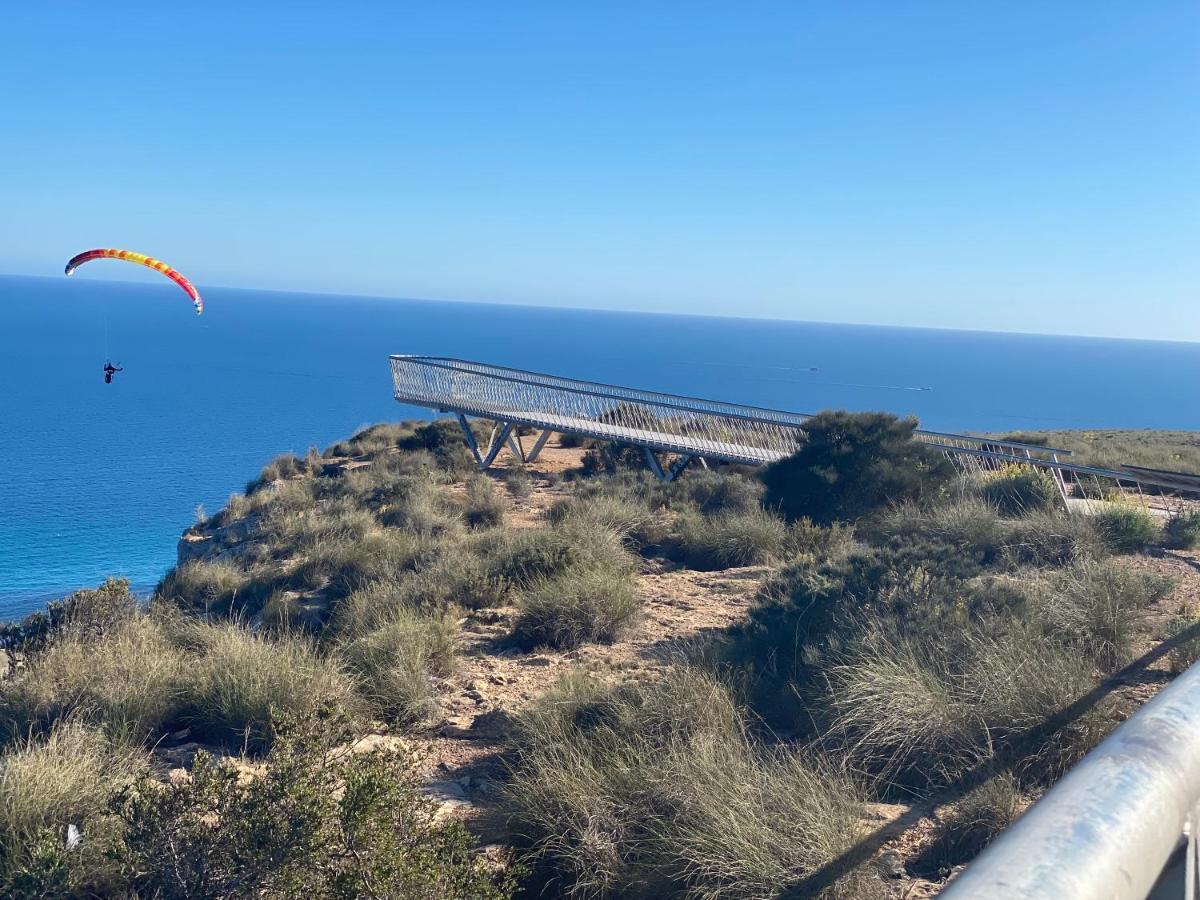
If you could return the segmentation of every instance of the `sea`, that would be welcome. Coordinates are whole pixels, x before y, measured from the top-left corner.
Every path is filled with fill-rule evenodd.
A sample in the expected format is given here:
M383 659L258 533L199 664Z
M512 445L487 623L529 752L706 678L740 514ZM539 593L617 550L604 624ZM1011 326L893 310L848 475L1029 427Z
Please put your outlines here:
M175 561L177 539L198 514L215 512L276 454L324 447L373 422L430 416L427 410L397 405L391 394L388 354L403 353L449 356L598 381L803 412L840 408L914 414L927 429L997 431L1048 428L1200 429L1200 344L885 327L258 291L201 286L207 310L197 318L187 298L172 284L0 276L0 619L22 616L56 596L120 575L147 592ZM123 369L108 386L100 370L107 359ZM796 309L797 320L816 310Z

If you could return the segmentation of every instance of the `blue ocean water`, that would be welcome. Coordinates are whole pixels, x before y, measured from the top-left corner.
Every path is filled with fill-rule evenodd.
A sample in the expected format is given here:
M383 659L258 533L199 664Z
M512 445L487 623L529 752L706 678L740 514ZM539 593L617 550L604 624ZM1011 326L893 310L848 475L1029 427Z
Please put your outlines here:
M926 427L943 430L1091 427L1199 429L1200 344L1130 341L621 313L202 288L208 308L200 319L173 285L0 276L0 353L7 373L0 391L0 618L22 614L49 598L114 574L149 588L174 561L176 540L200 506L213 513L275 454L324 446L371 422L428 415L391 400L387 355L396 352L456 356L595 380L806 412L827 408L880 409L918 416ZM100 369L107 357L126 369L105 386Z

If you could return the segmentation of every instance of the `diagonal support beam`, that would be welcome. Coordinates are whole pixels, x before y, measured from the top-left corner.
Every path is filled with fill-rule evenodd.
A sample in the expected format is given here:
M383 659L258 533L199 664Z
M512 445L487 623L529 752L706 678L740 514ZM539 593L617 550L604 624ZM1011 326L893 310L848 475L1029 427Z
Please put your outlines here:
M536 461L552 432L550 429L544 429L539 436L530 452L526 455L525 463L532 463Z
M487 454L480 462L480 468L485 470L491 466L499 452L508 441L515 425L511 422L497 423L500 427L498 432L493 438Z
M519 429L515 429L510 432L507 443L510 450L517 459L524 463L527 461L521 440Z
M483 465L483 459L478 446L476 439L467 419L462 413L458 413L457 418L464 435L466 441L478 464Z
M690 455L681 455L669 469L664 469L656 453L648 447L643 447L645 458L650 469L659 480L666 482L671 482L682 472L694 457Z

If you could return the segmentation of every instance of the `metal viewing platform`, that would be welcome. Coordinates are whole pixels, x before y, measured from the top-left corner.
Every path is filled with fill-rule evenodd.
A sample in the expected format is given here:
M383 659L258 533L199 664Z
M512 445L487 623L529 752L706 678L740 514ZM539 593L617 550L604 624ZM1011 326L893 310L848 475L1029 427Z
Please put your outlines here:
M506 445L521 462L534 462L552 432L641 446L651 469L663 480L673 480L691 461L763 465L793 454L805 440L804 425L811 415L586 381L446 357L392 355L390 361L396 401L458 415L466 439L482 469L488 468ZM944 452L963 468L1019 464L1039 467L1051 473L1066 504L1092 502L1086 498L1109 489L1165 488L1175 493L1200 493L1200 477L1127 467L1119 471L1071 464L1063 460L1071 451L1046 446L954 433L916 430L915 439ZM480 447L467 421L468 416L493 420L496 424L485 447ZM516 429L519 425L541 431L527 451ZM1073 499L1070 484L1096 488ZM659 453L673 454L675 458L665 465Z

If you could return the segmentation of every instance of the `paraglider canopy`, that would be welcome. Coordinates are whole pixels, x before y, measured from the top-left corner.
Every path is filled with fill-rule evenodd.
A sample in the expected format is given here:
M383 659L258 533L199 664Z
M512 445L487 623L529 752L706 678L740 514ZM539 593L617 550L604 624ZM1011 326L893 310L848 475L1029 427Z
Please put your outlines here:
M157 271L173 281L192 299L197 315L203 312L204 302L195 286L178 271L161 261L136 252L116 249L94 249L78 254L69 260L65 268L65 275L71 276L77 267L92 260L107 258L124 260L142 265Z

